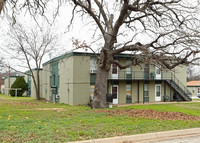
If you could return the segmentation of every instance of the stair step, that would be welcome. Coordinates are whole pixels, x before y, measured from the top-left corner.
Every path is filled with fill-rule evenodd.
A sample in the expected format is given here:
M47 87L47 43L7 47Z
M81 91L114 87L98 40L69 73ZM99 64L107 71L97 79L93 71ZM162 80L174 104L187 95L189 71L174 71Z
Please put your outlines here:
M178 86L180 85L177 85L174 81L170 80L166 80L169 85L175 90L179 93L179 95L183 97L183 99L191 101L189 100L191 100L189 96Z

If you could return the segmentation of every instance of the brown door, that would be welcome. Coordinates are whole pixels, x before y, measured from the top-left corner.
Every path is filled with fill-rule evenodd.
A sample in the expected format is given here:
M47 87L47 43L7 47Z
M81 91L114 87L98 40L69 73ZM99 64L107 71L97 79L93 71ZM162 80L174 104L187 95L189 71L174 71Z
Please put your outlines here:
M112 90L113 100L113 104L118 104L118 86L117 85L113 85Z

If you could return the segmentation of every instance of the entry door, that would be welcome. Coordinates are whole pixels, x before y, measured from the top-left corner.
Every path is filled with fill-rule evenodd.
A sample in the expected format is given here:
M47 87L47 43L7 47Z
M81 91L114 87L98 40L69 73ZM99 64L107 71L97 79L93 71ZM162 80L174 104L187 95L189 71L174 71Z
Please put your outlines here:
M116 64L112 64L112 70L111 71L112 79L118 79L118 68Z
M118 104L118 86L117 85L113 85L112 87L112 91L110 92L112 92L113 100L113 104Z
M161 101L161 85L160 84L156 84L155 87L155 101Z
M161 79L161 71L159 66L156 66L155 69L155 75L156 73L155 79Z

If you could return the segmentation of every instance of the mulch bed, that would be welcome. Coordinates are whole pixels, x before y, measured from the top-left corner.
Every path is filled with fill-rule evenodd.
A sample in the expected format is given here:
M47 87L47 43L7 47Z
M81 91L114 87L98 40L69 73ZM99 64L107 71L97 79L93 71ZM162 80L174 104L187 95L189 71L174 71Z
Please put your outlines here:
M169 120L182 120L184 121L193 120L197 121L200 120L200 117L196 116L188 115L183 113L177 112L172 112L158 111L150 109L146 110L142 109L126 109L114 110L102 109L98 109L100 110L95 110L96 113L107 113L107 114L112 116L115 115L125 115L135 117L141 117L150 119L154 119Z

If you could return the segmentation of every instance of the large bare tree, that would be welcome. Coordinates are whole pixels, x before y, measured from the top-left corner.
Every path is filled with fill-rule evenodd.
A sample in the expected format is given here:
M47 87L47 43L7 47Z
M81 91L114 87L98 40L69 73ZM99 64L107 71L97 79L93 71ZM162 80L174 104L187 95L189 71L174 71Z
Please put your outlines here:
M200 28L199 13L200 5L198 0L191 1L185 0L117 0L113 1L101 0L72 0L74 8L73 11L72 23L75 16L80 16L94 22L98 29L94 32L99 32L104 42L101 48L97 63L98 67L95 86L93 106L95 108L102 108L106 107L106 94L108 74L112 64L116 64L121 69L143 62L147 59L156 62L169 69L171 69L181 64L187 64L193 62L199 58L195 56L199 51L200 41L200 34L199 32ZM126 51L130 51L136 58L132 63L125 65L121 65L118 61L114 59L115 56Z
M189 0L115 0L111 1L105 0L66 0L64 1L57 1L58 7L54 14L56 15L59 9L61 3L67 1L73 4L73 8L71 24L73 26L73 20L75 16L81 16L82 19L87 18L87 20L94 22L96 29L94 31L96 35L100 34L100 38L102 38L104 43L101 48L98 58L98 68L95 87L93 106L95 108L101 108L106 107L106 94L108 74L111 66L111 64L117 64L120 69L126 68L144 61L149 60L156 63L156 62L169 69L171 69L181 64L188 64L198 60L197 53L199 53L199 46L200 38L199 29L200 31L199 11L200 7L199 0L187 1ZM37 13L44 14L48 0L37 0L33 1L25 0L23 2L22 8L27 8L31 15L35 15ZM135 60L131 63L126 65L121 65L114 57L118 54L126 51L130 51L135 56ZM8 0L6 2L12 4L18 1ZM16 5L11 8L15 9Z
M30 73L29 75L32 77L34 85L36 92L36 99L39 100L40 98L40 72L42 61L44 56L55 48L57 38L57 34L54 34L48 27L45 31L45 28L41 29L37 27L28 29L25 29L22 25L18 24L15 24L15 25L11 27L9 34L12 44L10 44L10 49L16 53L14 59L20 60L26 62ZM33 68L36 68L36 75L34 75L33 70Z

